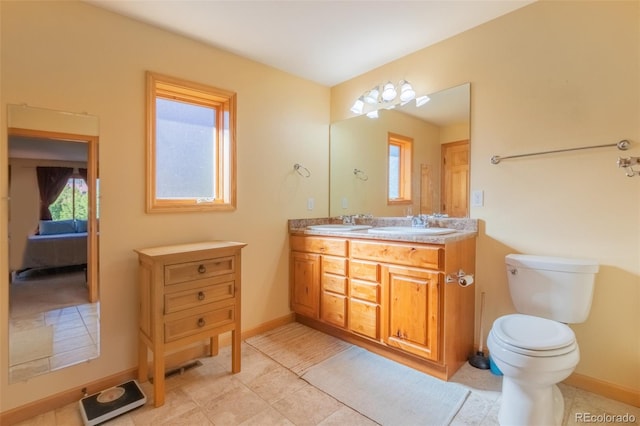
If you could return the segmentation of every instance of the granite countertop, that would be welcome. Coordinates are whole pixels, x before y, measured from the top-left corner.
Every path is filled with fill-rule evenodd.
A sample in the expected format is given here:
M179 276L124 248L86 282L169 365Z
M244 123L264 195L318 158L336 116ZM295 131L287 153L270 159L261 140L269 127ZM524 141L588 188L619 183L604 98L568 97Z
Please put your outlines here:
M369 233L367 229L347 231L323 230L314 230L307 228L310 226L328 224L343 224L342 219L335 217L331 218L301 219L292 219L288 221L289 233L296 234L353 238L376 240L408 242L435 244L443 244L463 240L477 236L477 219L461 218L429 218L429 227L435 227L456 229L456 232L447 234L437 235L405 234L379 234ZM372 218L356 218L355 225L365 225L373 227L402 226L411 226L411 218L399 217L377 217Z

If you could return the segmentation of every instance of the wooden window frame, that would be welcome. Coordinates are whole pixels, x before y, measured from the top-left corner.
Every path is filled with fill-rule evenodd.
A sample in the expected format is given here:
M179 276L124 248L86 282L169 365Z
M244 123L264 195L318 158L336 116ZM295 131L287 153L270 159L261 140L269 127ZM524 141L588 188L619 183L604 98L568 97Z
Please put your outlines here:
M147 97L146 101L147 121L146 131L147 135L146 154L146 209L147 213L207 211L227 211L236 209L236 93L226 90L148 71L146 75ZM215 199L203 201L191 198L158 199L156 195L156 98L180 101L193 105L216 108L216 119L217 135L214 148L217 153ZM224 131L228 129L228 146L225 147ZM225 127L224 113L228 113L227 127Z
M401 205L412 204L412 197L413 145L413 139L409 137L389 132L387 140L387 205ZM400 149L399 173L398 198L390 198L389 185L390 184L391 172L389 168L389 154L391 146L398 146Z

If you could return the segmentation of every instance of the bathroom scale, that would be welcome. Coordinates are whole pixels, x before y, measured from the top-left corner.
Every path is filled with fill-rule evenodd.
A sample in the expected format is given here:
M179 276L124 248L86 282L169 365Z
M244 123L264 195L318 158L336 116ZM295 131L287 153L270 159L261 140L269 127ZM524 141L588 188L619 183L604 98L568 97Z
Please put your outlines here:
M127 382L83 398L79 402L81 414L84 425L91 426L100 424L141 406L145 404L147 400L146 396L135 380Z

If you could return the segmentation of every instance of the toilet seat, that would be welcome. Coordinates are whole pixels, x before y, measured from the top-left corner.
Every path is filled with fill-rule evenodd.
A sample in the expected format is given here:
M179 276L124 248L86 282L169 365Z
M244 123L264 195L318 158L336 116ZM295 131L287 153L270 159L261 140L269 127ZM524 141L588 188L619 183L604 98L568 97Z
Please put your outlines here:
M509 351L533 357L550 357L562 355L575 350L577 346L574 332L565 324L544 318L520 314L511 314L496 319L491 330L499 345Z

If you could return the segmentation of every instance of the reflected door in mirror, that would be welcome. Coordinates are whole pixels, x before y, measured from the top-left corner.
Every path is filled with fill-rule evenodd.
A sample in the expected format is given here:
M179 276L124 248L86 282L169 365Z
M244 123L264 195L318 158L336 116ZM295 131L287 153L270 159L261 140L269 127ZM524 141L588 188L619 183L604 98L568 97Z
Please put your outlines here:
M468 217L469 183L469 141L460 141L442 145L442 212L452 217Z

